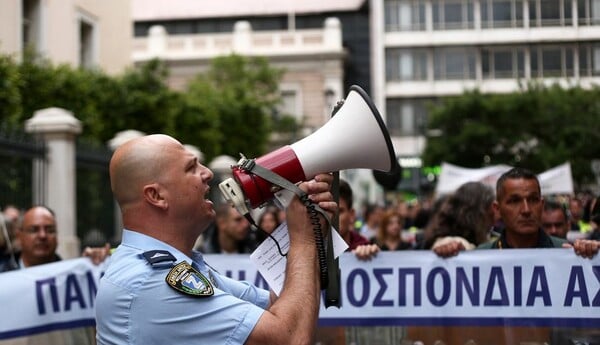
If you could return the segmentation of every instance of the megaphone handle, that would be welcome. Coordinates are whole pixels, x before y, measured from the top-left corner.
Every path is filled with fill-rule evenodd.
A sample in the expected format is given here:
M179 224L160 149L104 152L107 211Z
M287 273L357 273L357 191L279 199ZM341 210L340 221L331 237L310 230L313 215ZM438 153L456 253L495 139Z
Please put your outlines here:
M327 255L328 277L328 284L325 293L325 299L324 304L327 309L331 306L340 307L341 305L339 258L335 258L335 254L333 240L333 232L339 228L339 217L337 213L333 219L334 226L330 228L330 233L327 239ZM335 201L339 203L339 172L334 172L332 177L334 177L331 188L333 192Z

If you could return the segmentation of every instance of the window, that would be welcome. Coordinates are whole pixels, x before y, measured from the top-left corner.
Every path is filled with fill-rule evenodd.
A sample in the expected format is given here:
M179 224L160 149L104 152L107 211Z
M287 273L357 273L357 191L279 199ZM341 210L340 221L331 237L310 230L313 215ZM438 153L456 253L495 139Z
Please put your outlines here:
M475 61L476 53L474 50L466 48L443 48L434 50L434 78L437 80L454 80L475 79Z
M384 5L385 7L384 11L385 15L385 30L389 32L392 31L421 31L425 30L425 6L422 1L410 0L386 0Z
M519 27L523 27L523 5L522 0L481 0L481 14L482 28L496 28Z
M600 25L600 0L577 0L578 12L578 21L580 25Z
M581 77L585 77L600 76L600 44L596 43L584 43L580 44L579 51L579 68Z
M572 25L572 21L571 0L529 0L529 10L530 26L534 27L549 26L561 26Z
M21 4L22 6L22 47L25 48L29 47L38 50L40 49L41 31L40 25L41 21L41 13L40 0L23 0Z
M389 99L386 103L386 125L391 135L398 136L422 135L427 122L427 104L432 100L428 99Z
M515 78L523 78L525 74L524 69L524 49L520 47L508 47L504 48L490 48L482 49L482 72L483 78L490 79Z
M532 77L546 78L553 77L570 77L574 76L574 68L573 63L574 49L569 46L538 46L531 49L531 67Z
M79 38L80 36L79 45L79 66L83 68L90 68L94 66L94 27L88 22L84 20L79 20Z
M386 51L386 80L391 81L404 81L427 80L427 60L426 51L422 49L390 49Z
M298 123L302 123L303 117L301 109L300 102L299 91L295 89L285 89L281 91L281 97L282 101L277 108L277 112L282 115L289 116L293 117Z
M435 30L442 30L465 29L474 28L473 4L472 0L438 0L433 2L433 26Z

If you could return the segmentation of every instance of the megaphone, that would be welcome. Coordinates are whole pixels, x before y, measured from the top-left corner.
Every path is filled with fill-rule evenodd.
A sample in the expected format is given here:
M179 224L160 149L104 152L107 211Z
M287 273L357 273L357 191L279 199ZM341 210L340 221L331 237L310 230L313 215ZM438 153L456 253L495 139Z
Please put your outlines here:
M397 161L388 131L377 109L365 91L358 86L353 85L343 103L332 118L316 132L293 144L287 145L256 159L255 163L279 175L292 183L309 180L319 173L362 168L390 172L397 166ZM232 167L232 177L220 183L219 187L227 201L232 204L243 214L247 213L247 206L254 209L272 199L279 187L249 172L238 164ZM239 163L246 159L242 158Z

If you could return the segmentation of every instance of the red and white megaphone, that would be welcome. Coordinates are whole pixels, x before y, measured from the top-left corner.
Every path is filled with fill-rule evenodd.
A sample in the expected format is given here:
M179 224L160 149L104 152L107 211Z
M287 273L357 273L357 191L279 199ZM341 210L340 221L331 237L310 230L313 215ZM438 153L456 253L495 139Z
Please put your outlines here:
M279 175L292 183L309 180L319 173L362 168L390 172L397 166L396 156L386 127L378 111L369 97L363 89L355 85L350 90L343 104L329 121L314 133L295 143L280 148L256 159L255 163ZM220 183L219 187L227 201L232 204L243 214L248 213L248 206L255 209L273 198L278 186L240 167L239 163L231 168L233 177Z

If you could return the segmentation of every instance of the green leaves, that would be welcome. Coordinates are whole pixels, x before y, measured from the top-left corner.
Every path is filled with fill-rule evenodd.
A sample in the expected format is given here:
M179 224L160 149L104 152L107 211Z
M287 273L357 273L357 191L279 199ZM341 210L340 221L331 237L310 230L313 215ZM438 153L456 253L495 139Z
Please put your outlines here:
M596 144L600 138L600 93L598 88L587 90L577 87L570 89L564 89L557 85L548 87L536 84L530 84L520 92L509 94L484 95L477 91L468 92L461 96L444 100L443 104L431 110L429 129L441 129L444 136L429 139L424 155L426 165L437 164L443 161L467 167L480 167L485 165L502 164L526 167L538 173L568 161L572 164L574 179L580 183L592 182L593 176L590 166L590 160L600 156L600 146Z
M173 90L167 85L168 71L166 64L155 59L141 66L127 70L123 75L111 77L98 70L75 69L66 65L56 66L27 51L22 63L18 64L10 57L0 56L0 107L1 121L20 126L37 110L49 107L61 107L71 111L83 124L82 137L90 142L105 144L119 131L134 129L148 133L164 133L174 136L186 144L198 146L204 153L207 160L222 154L237 156L240 151L249 156L257 156L265 152L271 129L271 111L280 100L278 86L282 71L271 67L265 58L250 58L234 55L214 59L208 71L196 77L184 93Z

